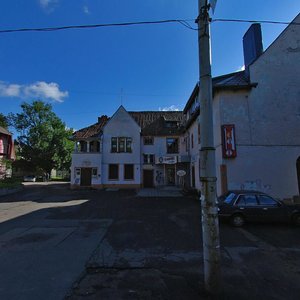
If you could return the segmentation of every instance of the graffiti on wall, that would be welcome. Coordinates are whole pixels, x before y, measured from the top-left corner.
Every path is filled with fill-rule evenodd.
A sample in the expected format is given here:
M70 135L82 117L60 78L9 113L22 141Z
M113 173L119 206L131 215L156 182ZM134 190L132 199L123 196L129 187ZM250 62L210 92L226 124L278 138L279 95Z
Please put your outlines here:
M263 183L261 179L258 179L254 180L250 180L243 182L245 183L239 184L238 188L242 190L256 190L264 192L268 192L271 190L272 186L269 184Z
M164 179L163 174L161 171L157 170L156 172L156 176L155 179L157 184L160 185L158 184L162 184L164 183Z

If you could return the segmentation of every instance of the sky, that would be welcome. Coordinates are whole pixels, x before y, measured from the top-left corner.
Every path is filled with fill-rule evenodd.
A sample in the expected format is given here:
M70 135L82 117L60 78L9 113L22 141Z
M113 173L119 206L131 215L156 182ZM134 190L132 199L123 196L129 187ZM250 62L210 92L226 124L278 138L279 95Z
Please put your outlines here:
M20 112L20 104L25 101L42 100L51 104L55 113L71 128L77 130L97 122L97 117L104 114L111 116L121 104L129 111L162 110L179 110L183 109L199 77L197 32L175 23L121 27L109 27L89 29L77 29L47 32L0 33L0 111L4 114ZM0 5L0 30L25 28L55 27L60 26L179 19L188 19L193 27L197 27L193 20L198 16L198 0L13 0L7 1L1 0ZM300 0L218 0L213 18L283 21L291 22L300 11ZM211 24L212 70L213 77L241 70L243 63L242 37L251 24L234 22L215 22ZM287 25L262 24L263 45L265 50Z

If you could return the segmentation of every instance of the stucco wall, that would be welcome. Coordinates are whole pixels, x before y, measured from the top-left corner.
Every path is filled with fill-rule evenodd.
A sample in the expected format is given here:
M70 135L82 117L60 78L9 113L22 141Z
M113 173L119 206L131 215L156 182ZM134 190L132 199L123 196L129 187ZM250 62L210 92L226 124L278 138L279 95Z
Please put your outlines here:
M300 26L292 26L287 29L250 67L251 82L257 83L257 87L247 91L236 92L232 91L228 92L224 91L216 95L214 101L220 105L219 119L215 110L215 135L216 155L218 178L220 179L219 165L227 164L228 188L248 188L262 190L276 197L283 198L291 197L299 193L298 188L296 169L296 161L300 154L300 68L296 67L300 65ZM221 124L234 124L236 129L237 158L232 159L223 159L220 143L221 133L220 128ZM220 180L218 180L218 194L220 191Z
M138 125L126 111L122 106L121 106L109 121L106 125L103 131L103 145L102 143L103 149L102 172L102 184L112 185L111 184L117 185L140 184L141 182L140 138L140 128ZM132 153L111 153L111 137L132 137ZM109 164L119 164L119 180L108 180L108 172ZM124 180L124 164L134 164L134 180Z
M102 172L101 168L102 154L100 153L73 153L72 155L71 176L71 185L80 185L80 177L76 176L75 172L75 168L97 168L98 170L98 176L96 177L92 177L92 185L98 185L102 183Z

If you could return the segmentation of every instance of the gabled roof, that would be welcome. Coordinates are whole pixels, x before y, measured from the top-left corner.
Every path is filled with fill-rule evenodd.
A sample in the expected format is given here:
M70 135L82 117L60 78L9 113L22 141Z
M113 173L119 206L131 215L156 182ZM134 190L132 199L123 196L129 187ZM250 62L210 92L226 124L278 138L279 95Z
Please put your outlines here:
M132 111L129 114L136 122L141 128L142 135L154 135L158 136L173 135L178 135L182 131L184 119L183 111L144 111L140 112ZM103 116L98 119L98 122L92 125L79 130L74 133L72 137L76 140L82 139L86 139L95 137L99 137L110 118ZM174 126L167 126L172 125Z
M173 135L177 135L181 133L183 126L184 116L182 111L146 111L142 112L128 112L136 121L142 129L141 134L143 135L160 136Z
M258 85L254 83L250 83L245 73L245 71L238 71L240 72L236 72L216 77L212 78L213 92L220 90L226 90L249 89ZM194 101L198 94L199 90L199 84L197 83L183 111L185 114Z
M90 138L97 137L101 134L103 129L105 125L109 119L107 116L103 116L99 118L98 117L98 122L92 125L79 130L73 133L72 138L76 140L81 139L85 139Z

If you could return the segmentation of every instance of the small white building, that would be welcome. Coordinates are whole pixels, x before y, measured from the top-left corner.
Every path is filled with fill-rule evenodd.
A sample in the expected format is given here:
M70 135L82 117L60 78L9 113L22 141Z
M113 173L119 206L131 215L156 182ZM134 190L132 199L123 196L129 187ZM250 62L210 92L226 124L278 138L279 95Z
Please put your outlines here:
M75 150L72 157L71 176L71 188L90 186L94 188L129 188L154 187L168 185L183 185L184 181L177 175L178 171L188 170L187 157L181 154L183 148L181 145L181 135L183 131L183 112L128 112L121 105L112 117L103 116L99 118L97 123L82 129L74 133L73 138L76 142Z

